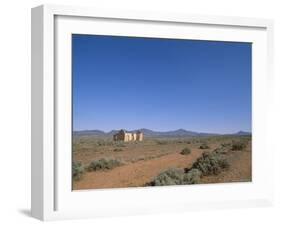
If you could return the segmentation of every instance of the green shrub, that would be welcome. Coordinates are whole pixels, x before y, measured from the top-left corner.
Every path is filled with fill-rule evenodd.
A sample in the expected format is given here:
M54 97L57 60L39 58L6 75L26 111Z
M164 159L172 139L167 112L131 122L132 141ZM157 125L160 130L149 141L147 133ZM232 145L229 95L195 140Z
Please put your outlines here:
M112 169L118 166L122 165L123 164L119 161L115 159L106 159L102 158L102 159L92 161L89 165L88 167L88 171L94 171L103 170L107 170Z
M185 148L179 153L183 155L187 155L191 153L191 150L190 149L186 147L187 148Z
M239 150L243 150L246 146L246 144L244 142L240 141L236 141L232 143L232 148L230 148L234 151Z
M193 184L199 183L201 175L201 172L197 169L192 169L186 173L185 173L183 169L171 168L173 169L169 169L159 174L151 183L151 185L156 186L176 185L180 185Z
M116 152L120 152L124 150L121 148L116 148L112 151Z
M192 167L193 169L197 169L201 171L203 176L210 175L215 175L219 174L222 170L228 168L229 165L227 160L220 154L214 152L212 153L208 152L204 152L202 156L199 158L197 160L193 165Z
M208 145L204 143L205 144L201 144L199 148L202 149L209 149L209 146Z
M79 162L73 162L72 165L72 176L74 180L80 180L84 172L84 168L82 164Z

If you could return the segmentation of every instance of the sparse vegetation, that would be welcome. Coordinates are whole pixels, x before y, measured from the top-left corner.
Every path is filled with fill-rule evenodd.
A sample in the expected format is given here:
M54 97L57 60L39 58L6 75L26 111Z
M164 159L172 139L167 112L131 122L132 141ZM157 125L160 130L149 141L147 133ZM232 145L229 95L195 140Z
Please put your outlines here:
M96 144L99 146L103 146L114 145L114 142L113 141L99 140L99 142L98 140Z
M194 163L190 169L183 170L179 169L169 169L159 174L151 183L151 185L157 186L172 185L195 184L199 183L201 176L214 175L219 174L223 170L227 170L230 166L228 160L219 152L216 151L212 152L207 152L205 151L199 159ZM190 148L186 148L181 151L185 153L190 153Z
M230 165L228 161L226 160L228 159L222 158L221 159L219 162L220 167L223 169L229 169Z
M75 136L73 139L73 164L72 168L73 184L73 189L101 188L106 186L111 187L119 187L138 186L142 184L158 186L226 182L239 180L239 178L250 180L251 176L249 164L251 164L251 136L228 136L198 137L179 137L175 138L171 137L147 137L143 142L130 142L116 141L112 142L112 138L92 136ZM123 178L122 172L126 172L126 181ZM104 178L104 170L109 176ZM98 171L95 173L89 173L86 171ZM230 169L222 174L219 173L228 169ZM204 149L206 144L210 149ZM204 154L201 157L202 150ZM180 168L172 168L176 166ZM200 150L196 149L203 148Z
M200 179L201 173L198 169L191 169L189 172L185 173L183 169L173 168L171 168L159 174L151 183L151 185L156 186L175 185L194 184L199 183Z
M223 143L222 142L221 147L228 148L229 148L233 145L230 143Z
M186 147L186 148L183 149L180 153L183 155L188 155L192 152L191 151L190 149Z
M192 169L185 173L183 169L173 168L171 168L159 174L151 183L151 185L156 186L174 185L178 185L195 184L199 183L201 175L201 172L197 169Z
M227 154L231 149L232 151L232 143L222 143L220 147L216 148L213 152L217 154Z
M198 147L201 149L209 149L210 147L205 143L202 144Z
M127 146L123 143L125 142L119 142L114 145L117 147L125 147Z
M125 151L121 148L116 148L112 151L117 152Z
M229 165L226 159L221 154L213 152L214 153L208 152L204 152L201 157L197 159L197 161L193 164L192 168L200 170L204 176L211 175L215 175L219 174L222 170L228 168Z
M101 159L92 161L89 165L88 167L88 171L94 171L103 170L107 170L112 169L121 165L123 164L119 161L115 159L107 159L103 158Z
M182 184L184 176L184 170L180 169L169 169L161 173L153 180L151 184L154 186L158 186L173 185L178 185Z
M168 141L160 140L156 140L156 143L159 145L164 145L168 144Z
M73 162L72 165L72 176L74 180L80 180L84 172L84 168L82 164L79 162Z
M216 148L213 152L217 154L227 154L230 149L230 147L221 146L221 147Z
M188 171L184 176L184 180L182 180L186 183L184 184L196 184L200 182L200 178L202 174L200 170L196 169L192 169Z
M246 145L245 142L239 141L234 141L232 144L232 148L230 148L234 151L239 151L245 149Z

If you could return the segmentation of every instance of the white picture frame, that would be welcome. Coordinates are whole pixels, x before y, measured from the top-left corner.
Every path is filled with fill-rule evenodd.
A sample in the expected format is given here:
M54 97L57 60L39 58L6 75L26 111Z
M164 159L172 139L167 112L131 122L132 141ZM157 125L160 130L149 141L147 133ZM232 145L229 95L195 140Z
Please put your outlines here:
M48 5L44 5L32 9L32 187L32 201L31 212L33 217L43 220L49 220L124 215L193 210L199 209L245 207L271 205L273 201L273 179L267 176L273 167L272 152L266 139L267 131L266 119L269 113L272 85L273 41L273 21L265 19L193 15L147 12L115 11L79 7ZM73 33L135 36L146 37L171 37L187 39L234 41L245 41L253 43L253 85L253 163L253 178L251 183L241 183L183 186L175 186L151 188L136 188L78 191L72 192L71 187L71 80L71 59L70 36Z

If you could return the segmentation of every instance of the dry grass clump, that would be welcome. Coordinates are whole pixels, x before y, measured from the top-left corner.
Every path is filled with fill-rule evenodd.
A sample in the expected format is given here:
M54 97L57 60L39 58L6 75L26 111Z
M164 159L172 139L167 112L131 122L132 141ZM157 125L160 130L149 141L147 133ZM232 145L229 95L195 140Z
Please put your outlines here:
M125 151L121 148L116 148L112 151L117 152Z
M202 149L209 149L210 148L206 143L202 143L204 144L201 144L199 148Z
M107 170L112 169L121 165L123 164L119 161L115 159L107 159L103 158L101 159L92 161L89 165L88 167L88 171L92 171Z
M180 154L184 155L188 155L192 152L191 151L190 149L186 147L186 148L183 149L180 153Z
M84 172L84 168L82 164L79 162L73 162L72 165L72 178L75 180L80 180Z

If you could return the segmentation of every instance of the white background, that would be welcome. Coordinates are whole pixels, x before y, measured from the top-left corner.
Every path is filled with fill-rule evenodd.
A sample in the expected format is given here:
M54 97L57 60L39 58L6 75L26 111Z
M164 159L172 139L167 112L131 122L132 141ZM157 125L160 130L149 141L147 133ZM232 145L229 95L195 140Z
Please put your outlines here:
M1 2L0 15L0 74L1 78L0 87L0 149L1 153L0 170L1 179L0 192L0 225L35 225L43 223L29 216L30 200L30 8L43 3L67 4L96 7L123 9L145 10L199 14L241 16L258 17L275 19L275 86L276 107L268 123L271 131L270 140L272 148L277 150L275 154L275 171L270 176L274 176L275 182L275 197L276 201L274 207L266 208L203 211L169 214L125 217L102 219L52 222L46 224L57 225L149 225L229 225L281 225L281 153L281 147L280 131L281 123L279 115L281 115L281 89L280 68L278 64L281 60L280 50L281 30L281 15L278 0L255 1L245 0L216 0L208 1L196 0L192 1L186 0L171 0L167 1L161 0L85 0L76 1L72 0L41 1L29 0L8 0Z

